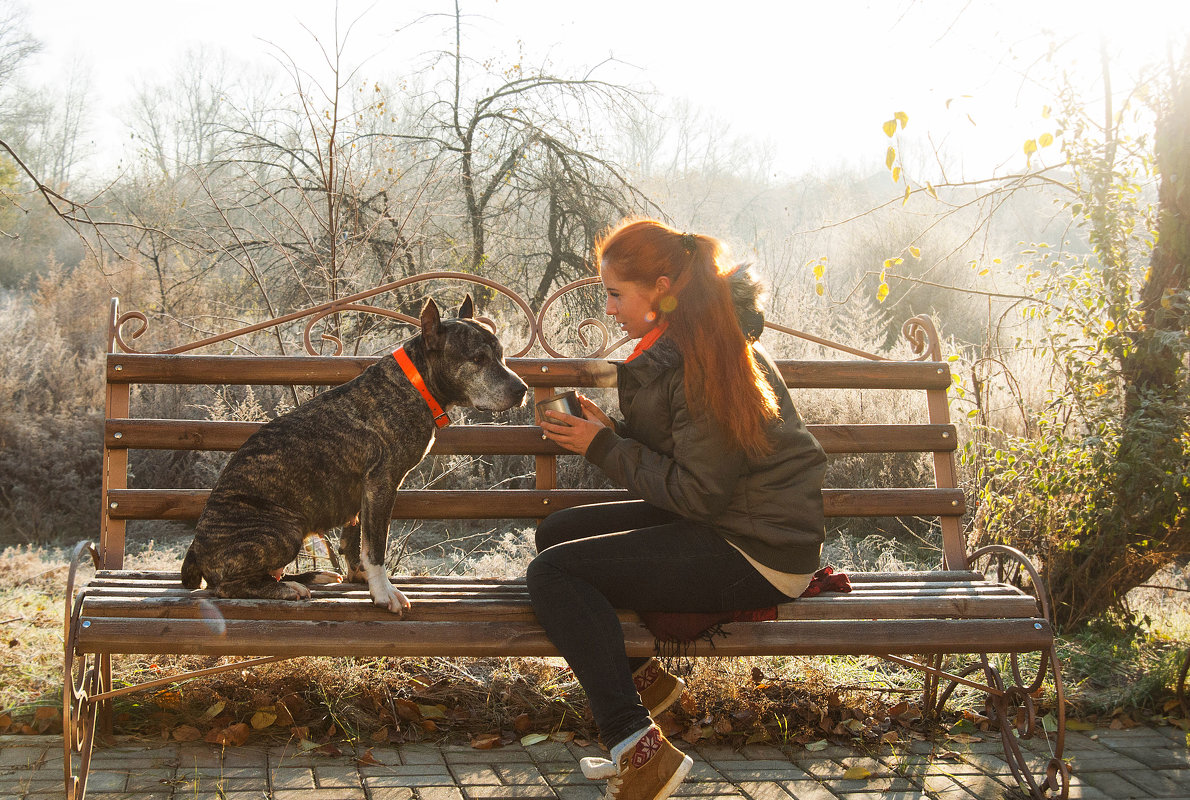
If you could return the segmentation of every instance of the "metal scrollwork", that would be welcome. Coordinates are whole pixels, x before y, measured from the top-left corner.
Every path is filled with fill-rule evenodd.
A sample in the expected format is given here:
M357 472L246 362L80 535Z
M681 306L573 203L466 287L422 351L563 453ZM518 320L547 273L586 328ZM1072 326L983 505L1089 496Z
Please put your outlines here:
M436 271L404 278L309 308L156 352L160 354L179 354L230 341L246 335L303 321L302 346L306 354L322 355L315 341L333 345L333 355L342 355L347 348L340 333L327 330L315 334L316 326L339 314L346 313L381 316L416 328L420 322L414 316L365 301L403 288L435 281L454 281L481 286L507 299L517 309L528 329L527 341L515 352L509 351L510 357L523 357L536 347L553 357L605 358L630 340L617 334L605 320L587 316L569 327L584 352L577 354L563 353L563 346L550 340L547 316L560 299L573 292L600 284L599 277L583 278L562 286L548 296L536 313L521 295L498 282L473 274L449 271ZM149 331L149 317L140 311L119 312L117 300L113 300L109 325L109 352L146 354L132 344ZM928 317L918 316L907 321L901 330L921 360L940 360L940 341L934 324ZM870 360L883 361L888 358L769 321L765 328L840 352Z
M64 772L66 800L80 800L84 797L97 720L98 704L93 698L105 690L98 656L77 653L76 648L80 623L79 612L83 598L82 592L75 596L75 580L84 555L89 554L95 567L102 566L98 551L91 542L84 541L78 544L73 553L66 586L63 712Z
M978 661L957 674L964 677L983 670L988 690L985 701L986 715L999 732L1007 762L1017 782L1038 800L1068 797L1071 773L1063 758L1065 730L1065 704L1064 687L1055 645L1051 644L1037 653L1038 664L1029 681L1022 679L1021 654L1009 654L1013 684L1006 686L1000 671L985 653L980 656ZM973 552L969 559L973 569L986 560L983 572L998 583L1010 585L1029 591L1037 600L1042 618L1051 621L1051 603L1044 583L1036 569L1025 555L1014 548L1002 545L989 545ZM1047 730L1046 720L1037 716L1036 700L1047 674L1052 675L1056 695L1052 731ZM1050 756L1041 776L1037 765L1029 764L1028 753L1021 750L1020 741L1043 737L1049 744ZM939 698L938 709L943 706L958 683L953 680Z
M909 342L914 352L918 354L917 361L941 361L941 341L935 325L930 317L923 315L918 315L907 320L902 327L902 334Z

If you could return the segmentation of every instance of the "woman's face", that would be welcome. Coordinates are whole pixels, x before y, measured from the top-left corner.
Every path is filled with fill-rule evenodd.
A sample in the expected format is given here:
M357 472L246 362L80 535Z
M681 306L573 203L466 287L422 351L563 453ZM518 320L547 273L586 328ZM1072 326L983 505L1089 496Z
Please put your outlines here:
M614 270L605 266L602 270L602 280L607 296L605 313L614 318L626 335L633 339L641 338L656 326L658 321L658 301L668 284L668 279L661 279L652 287L641 283L621 280ZM666 287L661 286L662 280L666 281Z

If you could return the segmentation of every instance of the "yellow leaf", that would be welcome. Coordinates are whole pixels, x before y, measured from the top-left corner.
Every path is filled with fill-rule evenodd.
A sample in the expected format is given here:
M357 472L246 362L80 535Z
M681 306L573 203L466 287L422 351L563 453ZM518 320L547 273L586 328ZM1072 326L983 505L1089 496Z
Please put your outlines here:
M1116 326L1113 320L1109 319L1104 322L1104 328L1108 333L1114 330Z
M883 303L889 294L889 285L885 282L883 282L878 286L877 297L878 302Z
M887 148L886 155L886 167L891 169L894 163L896 156L896 152L895 148L891 146Z
M1042 147L1046 147L1052 144L1054 140L1052 135L1049 133L1045 133L1040 136L1038 140L1038 144Z
M1024 143L1023 147L1023 151L1026 155L1030 155L1037 151L1037 142L1033 139L1029 139Z
M929 195L936 200L938 199L937 193L934 187L930 183L926 183L926 190Z
M894 167L892 171L892 177L895 183L899 181L901 171L901 167Z
M1066 726L1067 730L1082 731L1094 730L1096 726L1092 723L1079 720L1067 720Z
M264 711L256 711L253 715L250 721L251 725L254 729L261 729L266 728L273 724L276 720L277 714Z
M861 766L853 766L846 770L842 776L844 780L865 780L872 775L871 771Z
M894 113L894 119L899 122L902 129L906 128L908 121L908 116L904 111L899 111Z
M896 121L894 118L893 120L889 120L883 123L882 128L885 134L890 138L894 136L896 129Z
M913 258L920 258L921 253L919 248L915 246L910 246L909 251Z
M824 296L824 288L823 284L819 283L815 285L815 291L818 296Z
M1041 114L1042 118L1048 119L1051 113L1051 109L1049 105L1044 105Z
M225 701L218 701L206 709L202 717L204 719L212 719L220 714L225 708Z
M902 202L903 207L906 204L910 197L911 191L910 187L907 182Z
M443 719L446 717L444 707L438 705L418 704L418 709L424 719Z
M817 280L823 279L825 267L823 263L819 263L814 266L813 271L814 275Z

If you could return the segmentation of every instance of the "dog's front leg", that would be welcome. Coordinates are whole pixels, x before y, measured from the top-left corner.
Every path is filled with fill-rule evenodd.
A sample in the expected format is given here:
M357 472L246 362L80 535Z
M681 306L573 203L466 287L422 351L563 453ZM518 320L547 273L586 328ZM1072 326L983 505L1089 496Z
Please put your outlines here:
M395 491L387 482L365 482L360 518L361 534L360 558L373 603L400 616L410 606L410 602L403 593L393 587L388 577L384 562L387 547L388 531L396 496Z

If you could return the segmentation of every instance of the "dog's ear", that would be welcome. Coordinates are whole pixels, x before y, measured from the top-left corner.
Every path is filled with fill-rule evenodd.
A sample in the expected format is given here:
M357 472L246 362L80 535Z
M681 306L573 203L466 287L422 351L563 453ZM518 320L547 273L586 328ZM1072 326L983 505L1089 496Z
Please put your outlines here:
M471 319L473 315L473 303L471 295L468 293L456 313L456 317L460 319Z
M441 349L441 322L440 311L433 299L427 299L420 314L422 340L428 350L436 350Z

